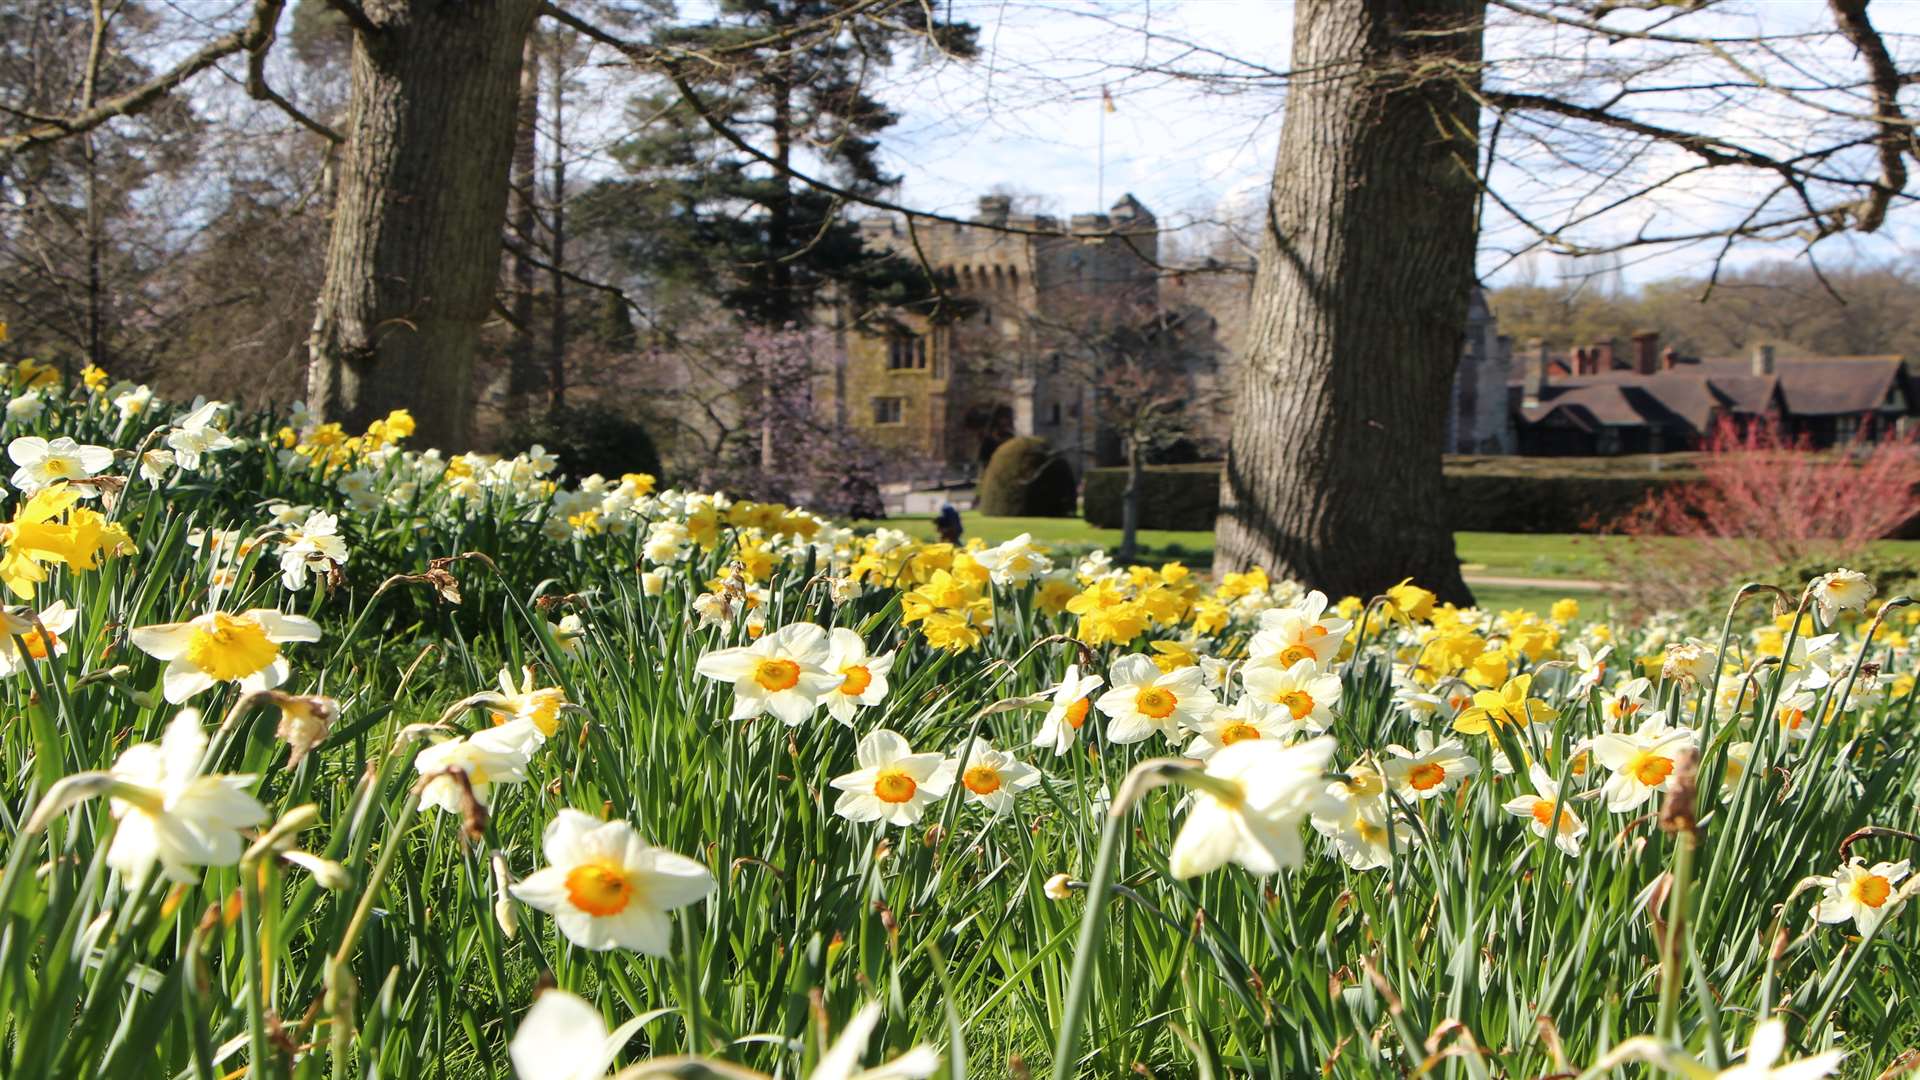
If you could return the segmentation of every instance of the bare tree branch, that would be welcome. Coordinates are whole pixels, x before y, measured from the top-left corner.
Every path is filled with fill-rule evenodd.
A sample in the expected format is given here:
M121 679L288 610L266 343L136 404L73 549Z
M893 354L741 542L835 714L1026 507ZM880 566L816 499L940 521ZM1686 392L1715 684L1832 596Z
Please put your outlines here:
M51 143L91 130L116 117L136 115L151 107L188 79L229 56L252 49L269 39L285 0L255 0L252 14L245 28L216 38L161 75L126 92L83 109L75 115L55 119L14 134L0 137L0 151L11 152Z
M1884 41L1867 16L1867 0L1829 0L1838 30L1854 46L1866 63L1879 133L1877 139L1882 176L1880 182L1855 206L1854 227L1861 232L1874 232L1882 225L1893 194L1903 191L1908 177L1904 157L1916 151L1914 134L1897 99L1902 81Z

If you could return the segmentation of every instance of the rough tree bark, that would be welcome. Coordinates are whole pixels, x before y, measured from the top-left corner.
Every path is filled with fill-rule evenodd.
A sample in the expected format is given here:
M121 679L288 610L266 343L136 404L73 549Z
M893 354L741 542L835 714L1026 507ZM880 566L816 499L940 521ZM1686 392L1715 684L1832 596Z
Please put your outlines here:
M1461 346L1474 264L1478 108L1473 97L1486 0L1302 0L1295 11L1291 96L1285 112L1239 383L1217 529L1217 564L1230 571L1258 564L1331 593L1369 597L1408 575L1448 600L1468 599L1443 505L1441 462L1445 403Z
M461 449L470 442L473 367L478 333L496 289L525 41L539 6L538 0L372 0L346 5L355 27L349 110L325 278L309 343L308 402L321 416L357 428L399 406L413 410L418 445Z
M547 409L551 415L564 408L567 387L566 360L568 333L565 268L566 264L567 148L565 137L566 47L557 40L550 49L552 106L552 152L549 199L550 260L549 283L552 310L549 326Z
M530 417L534 397L542 391L541 365L536 361L534 335L534 286L536 270L532 256L538 224L535 206L539 93L539 62L531 39L523 57L510 179L511 232L516 246L509 259L512 311L515 324L509 345L505 412L509 423L525 423Z

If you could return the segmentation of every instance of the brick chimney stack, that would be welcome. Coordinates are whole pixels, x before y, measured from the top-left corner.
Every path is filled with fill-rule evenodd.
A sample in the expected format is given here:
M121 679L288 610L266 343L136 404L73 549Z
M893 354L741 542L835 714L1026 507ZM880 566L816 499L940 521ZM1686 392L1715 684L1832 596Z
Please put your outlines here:
M1634 334L1632 338L1634 349L1634 369L1641 374L1654 374L1660 367L1659 335L1657 331L1643 331Z
M1603 373L1612 370L1617 352L1615 339L1609 338L1597 340L1589 350L1590 361L1597 373Z
M1572 373L1576 375L1583 375L1590 374L1589 370L1592 360L1587 350L1582 348L1576 348L1571 357L1571 365Z
M1546 384L1549 355L1547 342L1542 338L1538 338L1529 343L1523 376L1523 405L1527 407L1536 406L1540 403L1542 392Z
M1764 343L1755 345L1752 352L1751 367L1752 374L1756 376L1771 376L1775 374L1775 351L1773 345Z

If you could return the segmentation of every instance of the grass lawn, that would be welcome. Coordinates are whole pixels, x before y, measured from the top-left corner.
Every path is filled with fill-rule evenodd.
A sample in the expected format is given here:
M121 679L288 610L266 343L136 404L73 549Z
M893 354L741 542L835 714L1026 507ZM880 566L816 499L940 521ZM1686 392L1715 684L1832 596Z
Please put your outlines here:
M990 545L1003 542L1023 533L1031 533L1036 540L1046 544L1100 546L1115 551L1121 542L1121 530L1095 528L1081 518L989 517L971 513L962 515L966 538L979 537ZM1140 530L1137 535L1143 561L1153 562L1177 560L1199 569L1211 566L1214 538L1210 531ZM855 522L856 527L889 526L925 540L936 536L930 515L901 515L883 521Z
M1537 535L1464 532L1456 534L1457 550L1471 573L1499 576L1552 578L1582 578L1599 566L1598 544L1605 538L1554 534ZM969 514L963 517L967 537L977 536L993 545L1029 532L1039 541L1055 544L1096 545L1116 549L1122 536L1119 530L1097 528L1078 518L998 517ZM1138 540L1148 561L1177 558L1198 568L1211 565L1214 537L1210 531L1140 530ZM930 516L897 516L882 522L858 522L861 527L885 525L928 540L935 535Z
M1577 534L1525 534L1462 532L1455 534L1456 549L1468 577L1517 577L1547 579L1591 579L1605 576L1604 545L1621 543L1621 539ZM1120 530L1095 528L1080 518L996 517L968 514L962 516L967 535L995 545L1024 532L1045 544L1096 545L1116 550L1120 542ZM1198 569L1211 567L1214 534L1203 531L1141 530L1138 535L1143 560L1152 563L1176 559ZM1568 592L1555 589L1483 585L1474 588L1477 603L1489 610L1524 608L1541 611ZM887 526L930 540L935 534L930 516L900 516L877 522L856 522L860 527ZM1883 541L1874 546L1879 554L1920 560L1920 541ZM1604 599L1591 594L1577 594L1586 605L1604 605Z

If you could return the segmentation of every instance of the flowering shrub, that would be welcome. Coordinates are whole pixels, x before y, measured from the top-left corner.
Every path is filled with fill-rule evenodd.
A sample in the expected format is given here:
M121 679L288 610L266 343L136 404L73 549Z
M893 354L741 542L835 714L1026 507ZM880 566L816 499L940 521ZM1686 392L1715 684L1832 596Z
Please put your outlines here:
M1815 452L1806 438L1787 435L1775 420L1741 424L1723 418L1706 441L1699 462L1702 480L1658 489L1633 510L1607 525L1607 530L1632 539L1624 544L1602 548L1609 568L1644 608L1677 607L1696 601L1700 583L1817 558L1830 562L1854 560L1874 541L1887 536L1920 514L1920 432L1870 443L1859 439L1837 451Z
M1569 599L1546 615L1453 608L1409 580L1369 604L1249 572L1204 582L1179 564L1115 569L1100 552L1070 561L1028 539L962 548L849 530L797 507L661 489L645 474L563 481L539 447L511 459L410 450L404 412L355 434L310 418L174 405L91 372L73 387L24 364L0 374L16 480L4 534L9 589L0 667L0 811L7 823L0 900L0 1073L12 1077L450 1076L773 1075L824 1078L990 1075L1409 1075L1456 1057L1463 1074L1528 1076L1645 1062L1693 1076L1730 1066L1877 1075L1910 1040L1911 858L1916 833L1913 606L1878 605L1861 574L1822 573L1778 619L1741 606L1724 629L1659 619L1633 629L1588 621Z

